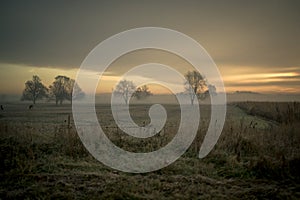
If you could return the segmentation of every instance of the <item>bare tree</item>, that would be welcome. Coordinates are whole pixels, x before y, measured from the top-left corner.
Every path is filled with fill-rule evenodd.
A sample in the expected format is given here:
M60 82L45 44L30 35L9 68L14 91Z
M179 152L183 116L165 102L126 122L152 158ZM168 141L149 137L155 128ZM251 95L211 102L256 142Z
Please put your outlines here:
M32 79L33 80L30 80L26 81L25 86L25 88L22 95L21 100L29 100L33 102L33 104L35 104L37 100L41 99L48 96L48 94L47 96L48 91L47 87L43 85L40 78L36 75L34 75Z
M50 90L51 98L55 98L56 103L57 104L55 105L62 104L64 100L69 100L72 104L72 99L75 98L79 98L84 96L84 93L75 81L75 80L68 78L70 77L60 75L56 77L55 76L55 81L49 86Z
M69 80L66 84L66 99L70 101L72 105L72 100L75 99L79 99L84 97L85 95L85 94L79 86L75 81L74 79L69 79Z
M56 105L58 105L59 102L60 104L61 105L66 98L66 86L67 82L71 79L68 77L59 75L55 77L55 81L49 86L50 92L50 96L51 98L55 98Z
M137 98L138 100L143 99L147 97L152 95L151 91L149 91L149 89L147 85L143 85L143 86L137 88L135 92L134 91L133 96Z
M116 87L115 92L118 94L122 95L123 98L126 104L128 104L129 100L129 98L135 91L136 86L134 84L132 81L129 81L125 79L123 80L121 80Z
M191 103L193 105L196 98L202 99L206 98L207 85L204 76L202 76L199 72L194 70L195 71L188 71L185 75L186 80L187 80L185 84L185 88L190 97Z
M213 85L209 84L208 87L208 91L207 89L208 95L210 93L212 95L216 95L217 94L216 87Z

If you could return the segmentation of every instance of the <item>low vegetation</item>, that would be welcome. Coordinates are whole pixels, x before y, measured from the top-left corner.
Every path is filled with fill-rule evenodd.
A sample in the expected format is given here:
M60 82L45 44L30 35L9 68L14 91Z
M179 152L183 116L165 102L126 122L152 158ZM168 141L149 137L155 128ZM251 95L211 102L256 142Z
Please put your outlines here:
M300 126L299 113L299 103L261 103L247 102L228 105L228 116L221 137L213 151L205 158L201 160L196 157L209 122L209 113L201 113L202 117L198 134L194 142L185 154L178 160L169 166L158 171L144 174L129 174L113 170L100 163L91 156L84 147L78 137L70 117L70 107L60 108L51 108L53 121L46 119L42 122L42 117L47 115L44 109L30 111L29 118L23 118L17 122L11 120L9 113L1 113L2 117L0 123L0 171L0 199L7 199L35 199L54 198L71 199L75 198L82 199L193 199L300 199L300 172L300 135L298 130ZM105 132L114 143L126 150L144 152L150 152L168 143L176 133L178 106L166 106L168 113L172 113L173 119L168 119L166 128L158 135L146 140L135 140L121 132L112 121L111 116L102 115L109 109L109 105L102 105L98 107L99 120L104 121ZM140 116L148 110L142 105L131 108L133 118L139 124L145 123ZM288 120L282 120L288 110L292 118ZM276 119L276 115L281 115L281 120ZM206 110L205 105L200 110ZM31 121L25 121L32 117ZM278 113L276 107L280 108Z
M274 122L289 124L300 121L300 102L287 102L289 103L281 102L272 102L274 103L266 102L238 102L240 103L236 103L236 105L247 113L247 114L265 118L266 119L276 121Z

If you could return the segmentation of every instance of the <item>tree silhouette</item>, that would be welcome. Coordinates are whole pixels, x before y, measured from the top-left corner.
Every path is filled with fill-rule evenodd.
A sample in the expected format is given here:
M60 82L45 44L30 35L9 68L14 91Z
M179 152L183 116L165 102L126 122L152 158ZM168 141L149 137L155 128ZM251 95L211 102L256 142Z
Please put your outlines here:
M134 91L133 96L137 98L138 100L143 99L147 97L152 95L151 91L149 91L149 89L147 85L143 85L143 86L137 88L135 92Z
M200 99L202 99L206 98L207 94L207 86L205 78L197 71L193 70L195 71L188 71L185 75L186 80L187 80L185 84L185 88L190 97L191 102L192 106L196 97Z
M118 94L122 95L123 98L126 104L128 104L129 98L135 91L136 86L134 84L132 81L129 81L125 79L123 80L121 80L116 87L115 92Z
M48 91L47 87L43 85L40 78L36 75L35 74L32 78L32 80L29 80L25 82L25 88L22 95L21 100L29 100L33 102L33 104L35 104L37 100L44 98L42 97L47 97L48 95L47 96Z
M208 91L207 89L208 93L210 93L212 95L216 95L217 94L216 87L213 85L209 84L208 87Z
M70 79L69 77L60 75L56 77L55 76L55 81L49 86L50 90L51 98L55 98L56 104L57 106L59 102L60 106L62 104L64 100L68 100L72 102L72 98L77 99L81 98L85 95L81 88L79 86L75 81L74 79Z
M72 100L75 99L79 99L84 97L85 95L85 94L79 86L75 81L74 79L68 79L70 80L66 82L66 88L65 86L66 92L66 99L70 101L72 105Z
M49 86L50 92L50 97L53 98L54 96L56 104L57 106L59 102L60 104L61 105L66 98L66 88L67 82L71 79L68 77L59 75L55 77L55 81Z

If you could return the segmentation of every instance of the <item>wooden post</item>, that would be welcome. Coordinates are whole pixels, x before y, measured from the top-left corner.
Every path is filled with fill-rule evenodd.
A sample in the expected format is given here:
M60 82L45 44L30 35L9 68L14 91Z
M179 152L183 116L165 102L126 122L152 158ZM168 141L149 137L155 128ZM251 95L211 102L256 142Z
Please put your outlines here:
M70 129L71 128L70 123L71 119L70 121L70 113L68 116L68 129Z

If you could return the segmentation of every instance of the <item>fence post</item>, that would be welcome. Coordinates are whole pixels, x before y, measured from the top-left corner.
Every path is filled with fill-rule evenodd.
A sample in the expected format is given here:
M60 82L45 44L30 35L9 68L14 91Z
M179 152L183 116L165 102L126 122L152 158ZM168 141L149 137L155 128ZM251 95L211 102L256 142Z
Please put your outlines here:
M68 129L70 129L71 128L70 123L71 119L70 121L70 113L68 116Z

